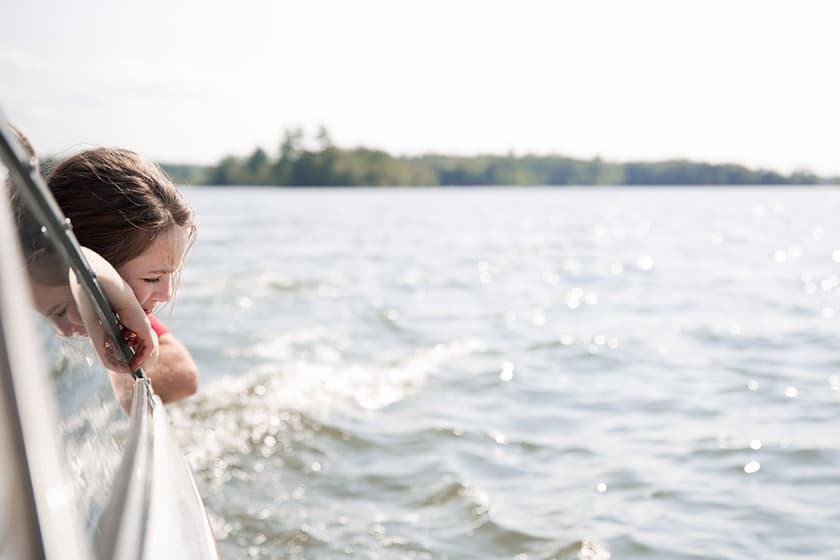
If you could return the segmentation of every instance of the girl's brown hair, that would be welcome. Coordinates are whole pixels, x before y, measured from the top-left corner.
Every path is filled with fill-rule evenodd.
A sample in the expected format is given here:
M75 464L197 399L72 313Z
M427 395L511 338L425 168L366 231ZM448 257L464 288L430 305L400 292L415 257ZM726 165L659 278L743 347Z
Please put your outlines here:
M95 251L117 268L139 255L149 247L159 235L177 227L184 227L193 236L196 228L191 210L173 183L158 166L130 150L107 148L95 148L77 154L56 165L49 175L47 183L59 206L72 223L74 233L81 244Z

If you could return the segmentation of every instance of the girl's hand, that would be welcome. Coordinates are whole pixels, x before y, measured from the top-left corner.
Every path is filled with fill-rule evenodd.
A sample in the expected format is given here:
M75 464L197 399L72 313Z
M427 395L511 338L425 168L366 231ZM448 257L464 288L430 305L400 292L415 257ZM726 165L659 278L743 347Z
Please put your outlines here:
M151 368L156 362L159 350L158 337L152 329L148 318L131 289L108 262L91 250L83 248L86 258L97 276L97 280L122 325L122 336L135 353L128 364L112 341L108 340L91 304L71 269L70 276L70 285L89 338L102 363L111 371L122 373L129 373L141 367L145 369Z
M88 328L89 337L101 360L108 370L120 373L131 373L139 368L148 369L154 366L159 354L159 344L157 336L151 328L141 327L136 331L122 325L121 334L124 340L134 353L130 363L126 363L122 354L110 338L106 337L104 331L96 320L96 326L93 334Z

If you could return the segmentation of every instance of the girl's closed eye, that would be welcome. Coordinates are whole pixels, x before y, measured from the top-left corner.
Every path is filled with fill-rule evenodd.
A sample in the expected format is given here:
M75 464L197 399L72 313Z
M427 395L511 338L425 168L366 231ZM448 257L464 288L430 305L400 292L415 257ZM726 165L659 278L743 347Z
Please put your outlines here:
M66 305L52 313L55 318L62 318L67 314L68 308Z
M160 282L161 278L159 277L155 277L157 278L143 278L143 281L147 283L156 283Z

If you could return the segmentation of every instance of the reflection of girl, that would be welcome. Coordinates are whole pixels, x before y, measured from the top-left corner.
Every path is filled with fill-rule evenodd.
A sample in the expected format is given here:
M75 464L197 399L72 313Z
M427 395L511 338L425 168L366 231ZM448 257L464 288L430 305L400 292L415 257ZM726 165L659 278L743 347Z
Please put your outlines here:
M172 296L185 253L195 233L195 227L191 211L174 185L158 167L131 151L117 149L97 148L80 153L59 163L48 176L48 186L63 212L72 222L74 232L80 244L107 261L98 263L100 269L110 264L133 293L142 310L147 314L160 343L157 363L147 371L156 393L166 402L189 396L197 390L198 371L189 352L151 313L158 304L168 302ZM68 303L66 320L72 328L89 332L95 346L104 338L91 309L85 304L77 311ZM122 407L128 410L133 384L131 376L110 371L110 377Z
M159 348L158 340L145 313L128 285L110 264L92 251L82 248L89 265L96 275L98 283L109 301L114 312L119 316L120 322L131 334L132 346L135 353L130 364L126 364L120 357L110 350L110 343L106 344L104 332L94 318L91 336L91 340L104 365L112 371L126 373L141 367L151 369L157 359ZM94 316L86 295L70 290L68 268L57 255L44 252L28 256L28 269L36 311L51 321L62 336L88 335L77 301L81 302L88 318Z

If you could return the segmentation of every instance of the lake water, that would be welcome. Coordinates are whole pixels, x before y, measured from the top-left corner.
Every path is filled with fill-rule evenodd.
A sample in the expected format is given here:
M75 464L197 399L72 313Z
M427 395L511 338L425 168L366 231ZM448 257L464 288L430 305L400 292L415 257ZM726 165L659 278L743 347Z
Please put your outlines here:
M830 189L395 189L315 190L191 188L184 191L199 215L199 235L190 253L174 308L158 314L192 350L203 376L199 395L169 409L226 558L533 559L831 558L840 554L840 193Z

